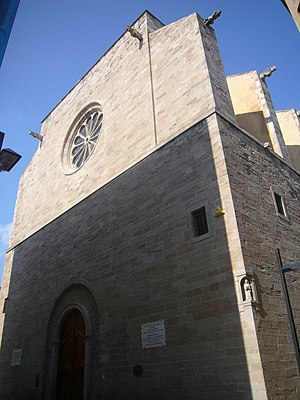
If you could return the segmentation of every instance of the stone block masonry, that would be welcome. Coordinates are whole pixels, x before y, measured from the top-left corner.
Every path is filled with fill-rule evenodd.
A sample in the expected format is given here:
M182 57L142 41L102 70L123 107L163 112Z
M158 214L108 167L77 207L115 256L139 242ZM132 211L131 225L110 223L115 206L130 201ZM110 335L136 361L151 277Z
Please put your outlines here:
M0 381L1 399L46 400L69 397L84 400L157 399L172 400L268 400L295 400L299 398L299 381L275 259L275 249L280 246L285 264L299 260L299 198L300 176L279 154L286 155L266 88L259 82L266 112L272 124L256 139L238 127L235 117L214 32L196 13L166 26L146 11L132 25L121 37L86 74L43 121L42 130L44 140L22 177L19 188L12 237L7 256L0 299L1 318ZM67 157L71 148L76 155L77 138L101 118L104 113L99 139L93 153L81 168L68 168ZM294 308L299 311L298 278L293 276L288 281ZM273 137L276 153L259 142L266 134ZM282 202L283 215L276 207L276 195ZM12 363L12 354L23 355ZM92 137L86 134L85 146Z
M276 249L280 248L285 265L300 261L299 235L300 229L300 178L299 174L272 152L261 145L223 119L220 119L220 128L225 157L237 220L242 249L247 273L255 278L257 283L260 305L254 313L260 351L264 368L264 374L269 398L296 399L300 396L300 384L294 348L290 331L286 308L282 291L276 259ZM298 328L300 328L299 311L300 307L299 288L299 274L295 273L287 277L289 290ZM287 217L278 214L274 199L274 191L284 198L286 209Z
M224 73L213 29L204 26L202 20L195 14L164 27L150 13L145 13L132 26L143 34L142 44L127 31L79 82L45 119L42 126L43 142L25 172L20 183L11 242L12 247L46 224L150 154L165 143L211 113L216 108L222 108L229 118L235 120L226 84ZM103 125L99 141L93 155L84 167L75 174L65 175L62 166L62 150L66 135L74 119L84 106L97 101L103 109Z
M51 357L45 360L45 348L53 342L49 334L49 316L60 294L73 285L86 285L95 299L99 316L97 331L98 351L93 360L92 398L114 399L142 397L146 399L161 398L169 399L194 398L196 393L207 399L251 399L247 361L245 355L224 220L211 217L221 200L214 167L219 158L211 152L211 138L218 133L214 115L198 124L84 200L16 247L9 296L9 305L3 332L2 367L6 372L1 383L3 400L22 393L24 398L39 399L52 372ZM212 236L196 243L191 243L192 236L187 219L187 211L202 206L205 202ZM164 319L166 330L166 346L158 349L142 349L140 333L142 324ZM22 347L24 356L21 367L10 368L11 348ZM144 375L138 379L132 373L133 365L143 365ZM34 387L35 374L40 374L41 387Z

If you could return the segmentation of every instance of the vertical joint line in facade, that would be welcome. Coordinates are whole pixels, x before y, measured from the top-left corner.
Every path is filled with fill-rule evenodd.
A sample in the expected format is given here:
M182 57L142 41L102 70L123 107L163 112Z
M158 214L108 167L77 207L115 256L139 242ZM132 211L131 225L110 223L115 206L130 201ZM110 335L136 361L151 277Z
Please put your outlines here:
M151 95L152 109L153 119L154 137L155 143L155 147L157 144L157 133L156 114L155 105L154 94L153 83L152 64L151 56L150 39L150 35L148 29L147 30L148 47L149 65L150 83Z

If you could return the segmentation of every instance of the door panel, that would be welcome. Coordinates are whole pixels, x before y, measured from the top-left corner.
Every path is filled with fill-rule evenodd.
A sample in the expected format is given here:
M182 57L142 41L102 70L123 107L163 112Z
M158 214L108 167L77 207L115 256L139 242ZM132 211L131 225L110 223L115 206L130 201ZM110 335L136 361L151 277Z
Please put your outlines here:
M56 400L83 400L84 374L85 346L85 325L83 317L79 310L73 309L66 317L62 325L60 335L59 355L57 381Z

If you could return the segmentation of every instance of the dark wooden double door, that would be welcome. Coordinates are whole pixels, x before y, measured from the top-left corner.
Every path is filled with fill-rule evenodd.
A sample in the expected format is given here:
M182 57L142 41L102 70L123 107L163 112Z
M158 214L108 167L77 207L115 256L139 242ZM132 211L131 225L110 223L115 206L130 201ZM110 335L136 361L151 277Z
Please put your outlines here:
M85 323L82 315L78 309L73 309L66 317L62 325L60 333L58 368L57 379L56 400L83 400L84 378L85 345Z

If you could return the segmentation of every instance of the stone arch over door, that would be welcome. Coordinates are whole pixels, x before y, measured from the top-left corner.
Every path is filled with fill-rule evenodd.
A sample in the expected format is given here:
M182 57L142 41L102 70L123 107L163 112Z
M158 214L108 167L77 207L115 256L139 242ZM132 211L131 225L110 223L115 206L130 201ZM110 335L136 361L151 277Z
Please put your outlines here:
M77 310L83 317L85 329L84 346L85 350L84 361L84 372L83 395L83 400L89 400L96 397L96 393L93 392L97 386L93 383L96 379L97 369L97 357L99 316L97 306L94 297L91 292L86 286L80 284L76 284L67 288L58 298L55 303L49 319L47 336L47 340L45 356L45 377L44 394L43 398L46 400L56 400L57 376L58 372L59 352L61 329L68 316L73 310Z

